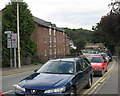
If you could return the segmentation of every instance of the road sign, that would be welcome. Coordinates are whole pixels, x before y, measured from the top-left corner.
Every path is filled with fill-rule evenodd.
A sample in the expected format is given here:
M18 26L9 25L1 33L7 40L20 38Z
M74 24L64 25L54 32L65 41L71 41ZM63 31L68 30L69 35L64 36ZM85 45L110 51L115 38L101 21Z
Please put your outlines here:
M13 32L11 31L6 31L3 33L7 34L11 34Z
M11 39L8 38L7 41L7 48L12 48Z
M11 33L13 34L7 34L7 48L17 48L17 34L15 33Z
M15 33L13 34L12 35L12 39L11 40L12 44L12 48L17 48L17 34Z
M11 38L11 34L7 34L7 48L12 48Z

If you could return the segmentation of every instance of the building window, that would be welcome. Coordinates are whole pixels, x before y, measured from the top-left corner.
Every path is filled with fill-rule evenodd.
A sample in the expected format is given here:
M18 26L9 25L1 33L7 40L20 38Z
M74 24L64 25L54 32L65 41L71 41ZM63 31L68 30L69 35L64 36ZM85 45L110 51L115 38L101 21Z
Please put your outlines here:
M52 30L53 29L49 28L49 35L52 35Z
M56 34L56 30L54 28L54 37Z
M56 47L56 38L54 36L54 47Z
M56 56L56 49L54 49L54 53Z
M49 54L50 55L52 55L52 49L50 49Z
M44 39L44 43L46 43L47 42L45 36Z
M61 49L61 54L62 52L62 47Z
M47 50L45 50L44 53L45 56L47 56Z
M63 44L65 42L65 38L63 36Z
M58 54L60 51L58 47L58 49Z
M52 47L52 38L50 36L49 41L49 46Z
M64 51L65 53L65 49L64 47Z
M68 54L70 51L71 50L68 50Z

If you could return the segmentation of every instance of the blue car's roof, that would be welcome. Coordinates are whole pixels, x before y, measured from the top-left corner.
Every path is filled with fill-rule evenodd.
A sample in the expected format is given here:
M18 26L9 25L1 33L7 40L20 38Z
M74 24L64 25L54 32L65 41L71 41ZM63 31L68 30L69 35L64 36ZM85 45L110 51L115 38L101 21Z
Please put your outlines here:
M83 57L77 57L75 58L65 58L53 59L49 61L73 61L73 62L78 60Z

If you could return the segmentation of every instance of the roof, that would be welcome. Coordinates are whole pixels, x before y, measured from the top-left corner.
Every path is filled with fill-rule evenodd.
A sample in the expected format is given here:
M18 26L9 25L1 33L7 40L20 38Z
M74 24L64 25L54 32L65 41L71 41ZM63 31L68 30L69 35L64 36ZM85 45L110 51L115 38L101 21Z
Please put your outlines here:
M41 25L48 28L52 28L63 32L64 30L65 29L59 28L55 25L57 24L52 24L52 23L44 20L36 17L34 16L33 18L35 23L38 23L36 24Z
M82 59L80 58L85 58L85 56L79 56L81 57L69 58L65 58L53 59L49 61L74 61L72 62Z
M103 56L98 54L96 55L91 55L87 57L105 57Z
M51 23L44 20L40 19L36 17L33 17L33 18L35 22L35 23L48 27L52 26L51 25Z

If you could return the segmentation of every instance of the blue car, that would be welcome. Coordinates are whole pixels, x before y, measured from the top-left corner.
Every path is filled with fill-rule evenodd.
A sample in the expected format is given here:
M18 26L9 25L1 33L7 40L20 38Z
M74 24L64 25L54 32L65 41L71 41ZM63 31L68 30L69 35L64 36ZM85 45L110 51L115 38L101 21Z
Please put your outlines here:
M93 74L91 65L87 58L80 56L82 57L72 58L68 58L56 59L50 60L46 63L39 69L37 70L31 75L27 77L19 82L15 89L15 92L16 96L76 96L76 94L80 94L80 90L86 88L84 87L90 88L92 84L93 78Z

